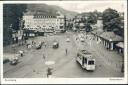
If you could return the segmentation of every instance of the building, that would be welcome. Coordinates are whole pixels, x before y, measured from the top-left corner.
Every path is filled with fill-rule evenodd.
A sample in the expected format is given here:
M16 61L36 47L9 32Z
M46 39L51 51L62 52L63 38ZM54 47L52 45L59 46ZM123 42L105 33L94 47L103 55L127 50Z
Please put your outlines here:
M85 31L85 21L84 23L85 19L86 18L88 17L83 17L82 15L78 15L76 16L75 17L73 21L73 29L79 31Z
M118 35L113 32L109 32L103 31L103 22L101 16L99 19L98 17L97 24L94 25L96 26L95 29L94 28L92 32L91 32L94 36L94 37L97 41L97 43L101 43L105 46L104 47L110 50L117 50L121 53L123 53L124 47L123 49L123 45L122 45L124 40L122 39L124 38Z
M101 39L103 44L107 49L114 50L116 49L116 44L120 42L123 42L123 38L117 35L113 32L103 32L100 36Z
M24 28L22 29L27 30L32 30L31 33L31 35L36 35L33 33L37 32L35 33L48 33L59 32L65 28L65 16L59 12L56 13L56 15L48 14L46 14L42 12L30 12L30 11L26 13L25 12L23 17L24 23ZM28 35L29 37L29 34Z
M103 22L102 17L98 17L97 22L95 25L91 25L93 31L91 32L94 36L95 40L96 38L97 43L100 43L101 42L101 38L100 35L104 32L103 29Z
M103 22L102 17L98 17L97 24L96 24L98 28L103 29Z
M91 32L94 37L94 38L97 42L98 43L102 42L101 41L100 35L104 32L103 31L102 29L96 29Z

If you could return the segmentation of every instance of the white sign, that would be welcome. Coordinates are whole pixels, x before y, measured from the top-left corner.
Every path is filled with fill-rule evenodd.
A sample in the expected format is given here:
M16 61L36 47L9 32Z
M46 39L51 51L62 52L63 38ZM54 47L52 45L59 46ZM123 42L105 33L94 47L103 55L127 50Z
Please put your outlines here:
M46 61L45 64L47 65L51 65L55 64L55 61Z

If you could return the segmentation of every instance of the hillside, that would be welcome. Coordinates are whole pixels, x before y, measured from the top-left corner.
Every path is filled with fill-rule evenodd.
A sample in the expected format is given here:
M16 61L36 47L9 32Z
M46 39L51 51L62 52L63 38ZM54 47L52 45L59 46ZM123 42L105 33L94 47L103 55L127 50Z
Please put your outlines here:
M52 15L56 15L57 11L59 11L63 14L67 16L67 18L71 18L78 14L78 13L66 10L58 6L53 5L39 4L28 4L27 7L28 12L29 11L38 12L42 12L43 14Z
M78 14L77 12L69 11L62 8L58 6L52 5L51 6L51 7L59 11L63 14L67 16L68 18L72 18Z

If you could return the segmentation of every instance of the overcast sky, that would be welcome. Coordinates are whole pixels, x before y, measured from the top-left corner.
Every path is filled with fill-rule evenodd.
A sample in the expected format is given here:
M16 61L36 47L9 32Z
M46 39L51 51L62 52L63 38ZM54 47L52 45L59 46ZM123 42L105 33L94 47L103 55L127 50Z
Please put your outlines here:
M49 2L51 3L44 2L50 5L56 5L61 7L67 10L73 11L81 13L82 12L87 12L97 10L97 11L101 11L101 12L108 8L112 8L117 10L118 11L123 12L124 10L124 2L122 1L116 1L118 0L114 1L109 1L105 0L107 1L85 1L79 2L81 1L77 2L79 1L75 2L76 1L69 2L71 1L63 2L57 2L59 3L55 2Z

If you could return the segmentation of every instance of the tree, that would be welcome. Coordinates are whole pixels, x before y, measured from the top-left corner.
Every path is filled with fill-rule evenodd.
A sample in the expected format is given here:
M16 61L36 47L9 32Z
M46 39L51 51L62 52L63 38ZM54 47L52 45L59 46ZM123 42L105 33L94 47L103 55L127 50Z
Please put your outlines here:
M90 32L92 30L92 26L91 28L90 23L86 23L85 26L85 28L86 32Z
M88 18L87 19L87 23L94 24L96 24L97 20L97 15L92 12L90 12Z
M110 8L106 9L103 13L103 30L106 31L112 31L118 35L122 36L123 38L124 34L124 23L123 19L124 21L124 16L120 16L118 12L116 10Z
M3 31L4 29L3 34L4 44L8 43L9 44L12 37L11 34L12 36L12 30L19 30L20 19L21 20L23 15L23 11L24 13L26 9L26 5L22 4L4 4L3 7L4 11L3 9Z
M120 27L119 24L121 23L119 18L119 14L116 10L109 8L107 9L103 12L103 29L106 31L114 31L114 29L118 29Z

